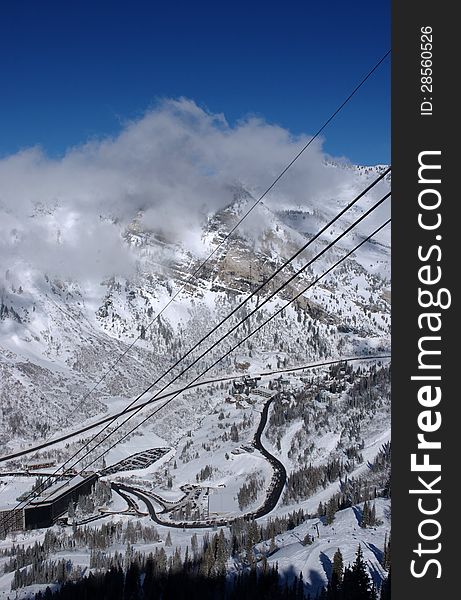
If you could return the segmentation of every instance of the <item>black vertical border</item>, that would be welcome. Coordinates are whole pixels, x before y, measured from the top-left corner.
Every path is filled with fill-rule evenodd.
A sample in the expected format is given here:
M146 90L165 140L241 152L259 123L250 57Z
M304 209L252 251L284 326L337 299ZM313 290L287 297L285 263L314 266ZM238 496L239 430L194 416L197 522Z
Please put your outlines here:
M457 185L459 144L455 145L455 133L459 126L460 101L456 89L460 82L460 34L453 8L457 3L428 1L408 2L394 0L392 23L392 188L392 354L393 358L392 427L393 448L392 499L392 599L439 600L458 597L461 573L457 573L455 565L457 540L461 533L459 514L460 478L456 465L461 437L458 407L461 403L458 381L458 341L461 331L457 310L461 225L457 215L461 202L461 195ZM438 408L442 414L442 428L427 438L443 442L441 450L433 451L431 459L442 464L441 492L442 508L437 517L443 529L440 538L434 542L419 540L418 525L425 517L418 511L417 496L409 494L409 490L418 487L418 475L410 471L410 455L416 451L418 427L417 420L421 408L417 399L418 384L409 378L418 372L418 340L422 333L418 327L418 314L425 311L418 307L418 246L429 247L438 233L443 237L439 242L442 252L441 266L443 279L439 285L451 289L452 305L448 310L440 310L443 322L440 364L442 399ZM442 226L436 233L424 231L418 226L418 195L422 188L418 181L418 154L425 150L441 150L441 185L437 186L442 195ZM433 94L421 93L420 34L424 26L432 26L433 44ZM443 575L438 579L433 565L422 578L414 578L410 571L411 559L418 559L419 570L430 557L440 560ZM426 554L420 559L413 551L421 541L424 548L434 548L437 542L441 543L441 553ZM433 116L420 116L420 106L423 96L432 96Z

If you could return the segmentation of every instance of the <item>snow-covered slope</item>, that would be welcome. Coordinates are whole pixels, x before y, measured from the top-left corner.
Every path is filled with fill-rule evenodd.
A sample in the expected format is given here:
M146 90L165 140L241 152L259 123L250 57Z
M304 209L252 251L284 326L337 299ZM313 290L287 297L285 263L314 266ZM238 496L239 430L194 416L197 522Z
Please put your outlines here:
M95 463L96 467L112 466L141 452L164 447L162 458L135 469L114 470L102 480L128 485L148 495L160 519L158 539L154 543L139 542L134 549L145 553L163 548L170 557L178 546L184 554L195 532L199 546L205 548L214 519L229 523L262 507L274 485L274 467L253 444L264 405L275 389L261 443L284 466L288 479L275 505L257 522L267 532L275 523L279 533L255 539L252 548L257 564L277 565L282 578L290 580L302 573L306 591L314 593L330 578L334 552L340 547L345 565L352 563L360 543L371 579L378 585L386 575L382 553L390 532L390 501L388 497L390 421L390 362L365 360L289 373L280 383L273 374L262 378L258 392L236 396L230 382L214 382L180 395ZM234 203L209 215L192 247L146 226L141 213L133 216L129 226L119 229L121 246L136 264L130 276L113 264L104 277L59 277L52 272L39 274L28 264L4 274L0 314L0 441L3 454L75 429L99 417L123 409L127 402L145 389L309 239L381 171L377 169L356 168L338 198L312 198L298 205L287 198L259 204L225 244L218 244L254 202L253 195L241 187L234 189ZM385 230L244 344L208 372L207 377L258 373L344 357L387 354L390 346L390 279L389 232ZM241 327L177 380L177 387L191 380L300 291L388 217L385 207L361 225L356 235L348 236L273 298ZM387 181L317 240L301 256L186 359L183 369L247 314L261 305L269 295L389 189ZM127 529L135 518L146 527L153 526L147 505L135 494L114 495L108 509L89 518L88 529L120 521ZM0 504L9 507L30 490L33 479L25 475L1 477ZM39 453L59 465L78 450L91 432ZM0 544L5 565L14 542L30 546L44 538L44 531L11 533ZM52 558L69 557L78 573L87 572L94 559L88 546L54 554ZM230 573L248 566L248 549L237 549L226 565ZM150 413L146 409L100 447L101 453ZM377 521L362 529L364 499L373 502ZM8 597L14 574L7 571L0 579L0 597ZM177 367L150 392L161 388L180 372ZM189 276L214 249L214 254L196 277ZM288 525L289 513L304 511L296 525ZM52 527L55 535L70 535L71 528ZM119 543L107 548L107 553L129 550ZM238 527L223 527L229 543ZM20 588L19 598L36 588ZM5 465L19 470L21 460ZM129 510L127 496L138 511ZM34 218L49 218L42 210ZM347 168L328 163L327 169ZM85 468L92 456L77 465ZM332 511L336 513L332 522L326 516ZM189 530L179 524L187 520Z
M381 172L382 168L356 169L353 186L349 176L341 197L304 199L301 208L288 207L288 198L276 208L261 203L217 251L196 278L187 278L254 202L252 195L242 188L234 190L235 203L209 217L203 228L201 243L190 249L143 226L142 215L135 215L130 226L120 231L122 247L135 259L136 269L130 277L113 275L98 281L84 277L70 280L56 277L53 273L38 273L26 265L5 273L1 297L0 346L0 427L4 452L32 439L40 439L65 426L103 412L116 400L133 397L186 351L211 325L228 312L310 237L340 208ZM239 350L234 361L273 365L285 359L289 365L308 359L388 349L389 342L389 232L383 232L377 241L363 246L359 252L318 285ZM359 227L358 235L348 237L319 260L261 311L265 317L344 253L379 222L388 208L384 207ZM372 203L368 197L316 242L284 272L277 277L272 287L282 282ZM49 220L52 206L47 210L36 210L33 219ZM376 199L389 188L385 180L370 195ZM184 287L158 320L149 326L157 313ZM234 360L230 358L213 371L228 371ZM222 352L223 345L209 355L208 364ZM260 322L258 317L252 317L249 328ZM108 272L116 272L118 266L110 265ZM88 396L88 392L98 383L97 389ZM265 296L262 292L257 299L259 303ZM327 164L330 169L345 168ZM59 253L59 236L55 248Z

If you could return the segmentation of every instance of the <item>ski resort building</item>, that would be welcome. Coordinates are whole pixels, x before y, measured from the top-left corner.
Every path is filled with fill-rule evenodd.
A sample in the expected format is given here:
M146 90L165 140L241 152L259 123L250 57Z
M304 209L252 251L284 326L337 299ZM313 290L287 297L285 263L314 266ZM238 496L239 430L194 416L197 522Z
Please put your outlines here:
M47 489L39 496L30 501L28 505L22 508L8 507L0 508L0 538L13 531L51 527L57 520L62 515L67 511L71 500L76 502L80 496L89 494L98 477L95 473L82 476L76 476L66 481L57 482Z
M37 470L42 469L51 468L56 466L56 461L47 459L42 459L44 460L36 460L24 462L23 467L24 465L24 469L29 471L32 470Z
M24 519L25 529L34 529L51 526L56 520L68 510L70 501L76 502L79 496L85 495L90 493L92 487L98 478L96 474L92 474L87 476L82 476L78 475L69 480L64 482L60 481L44 491L44 493L30 502L29 506L25 507L24 512Z

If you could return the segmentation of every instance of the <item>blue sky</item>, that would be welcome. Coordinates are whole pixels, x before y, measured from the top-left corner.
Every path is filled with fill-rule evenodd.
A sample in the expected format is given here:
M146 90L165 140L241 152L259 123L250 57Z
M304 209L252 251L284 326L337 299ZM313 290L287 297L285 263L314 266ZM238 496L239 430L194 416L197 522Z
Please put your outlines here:
M61 156L68 147L80 144L91 138L117 134L126 120L139 117L160 98L185 96L214 112L223 113L231 124L251 113L287 128L294 133L313 133L341 102L363 75L390 48L390 1L328 2L222 2L88 1L68 2L18 0L2 4L0 28L0 157L37 144L50 156ZM325 132L325 150L336 156L346 156L356 163L369 164L390 162L390 65L387 61Z

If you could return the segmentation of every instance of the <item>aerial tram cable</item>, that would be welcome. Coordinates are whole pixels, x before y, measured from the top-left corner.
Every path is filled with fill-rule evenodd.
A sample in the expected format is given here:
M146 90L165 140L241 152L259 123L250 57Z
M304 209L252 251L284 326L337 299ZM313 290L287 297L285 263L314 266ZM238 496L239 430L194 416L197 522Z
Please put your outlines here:
M247 320L274 296L282 290L302 272L304 271L333 246L357 225L376 209L390 196L390 191L363 214L351 225L334 240L330 243L299 270L291 276L289 280L282 285L252 311L241 321L225 334L193 362L154 395L151 399L152 401L162 392L232 333L244 322ZM106 437L102 438L99 442L73 463L67 470L70 469L81 461L103 443L112 435L138 413L145 406L141 406L136 410L124 421L115 427ZM40 487L44 489L55 474L56 475L77 456L86 448L102 433L110 426L110 422L103 430L99 432L88 442L73 455L50 476L44 481ZM165 402L158 410L169 403L185 390L182 390ZM27 503L22 506L22 509L30 503L28 502L33 496L31 493L30 497L26 497L16 508L19 508L23 501ZM123 412L113 419L115 420L119 418L124 414ZM152 385L140 395L144 395L152 386ZM202 372L195 381L204 374ZM204 372L208 372L211 367L210 367ZM166 374L171 371L170 367ZM107 449L103 454L108 453Z
M334 269L348 258L363 245L376 235L386 226L392 221L389 218L386 222L376 229L339 260L297 294L255 329L242 339L192 380L184 389L180 390L163 404L148 415L118 440L83 468L77 475L83 475L85 471L117 445L125 439L168 404L185 391L203 376L259 331L318 282L330 273ZM7 524L10 518L14 518L14 511L20 508L23 509L29 505L35 494L31 494L11 509L11 513L4 518L3 522L0 522L0 527ZM118 427L110 433L94 447L86 452L84 456L77 460L69 469L85 458L112 435L120 427ZM390 194L387 194L366 213L368 214L380 206L384 200L388 198ZM42 492L50 478L41 484ZM352 225L350 229L365 217L363 214L358 221ZM124 425L136 412L119 425ZM58 473L70 459L55 472ZM340 239L340 238L328 245L330 247ZM320 253L322 254L327 250L325 249ZM340 237L344 237L344 233Z
M199 379L218 364L259 331L294 302L302 296L312 287L348 258L364 244L375 236L391 222L391 218L389 218L345 255L324 272L287 302L254 330L248 334L197 376L191 381L185 389L179 391L160 406L144 418L141 422L137 424L120 439L113 444L84 468L87 469L91 466L140 427L148 420L176 398L178 396L185 391ZM368 359L364 355L363 360Z
M239 219L236 223L217 245L199 265L188 275L186 280L183 284L146 326L146 331L150 328L202 270L211 259L233 234L241 224L253 211L257 206L276 185L293 165L326 128L380 66L386 60L392 51L389 49L365 75L345 99L287 165L283 169L279 174L243 215ZM82 398L78 404L70 414L72 415L88 398L107 377L141 338L140 333L119 355L115 360L100 377L92 387Z
M285 261L264 281L228 314L150 385L133 399L120 414L115 416L98 432L86 442L60 467L52 474L52 478L82 452L91 445L93 441L111 427L114 422L126 413L147 393L183 361L243 306L259 293L262 289L299 256L352 207L391 172L391 166L384 171L374 181L363 190L334 217L297 251L291 257ZM215 346L212 346L208 351L196 360L165 386L156 393L155 398L170 385L197 363L199 359L209 352ZM289 279L288 284L315 260L315 257L310 263ZM256 305L259 310L270 298ZM368 215L368 211L354 224L357 224ZM346 230L340 237L343 237L354 225ZM279 288L276 292L272 293L272 297L283 288ZM133 417L140 411L134 411ZM140 410L145 406L140 406ZM324 250L328 249L331 245Z
M99 421L88 425L71 433L65 434L55 439L51 439L47 442L43 442L31 447L6 455L0 455L0 462L7 462L19 457L34 453L45 448L56 444L101 426L108 421L112 419L115 415L111 415ZM324 361L296 367L290 367L261 372L257 375L265 377L272 375L283 373L292 373L316 367L326 366L340 362L350 362L360 360L375 360L392 358L390 354L380 354L378 355L371 355L350 357L329 361ZM205 380L189 385L183 386L180 391L192 390L194 388L216 383L234 381L240 377L235 374L222 377ZM156 400L157 403L176 393L177 389L160 396ZM152 403L148 400L143 404L143 408ZM123 415L121 413L117 413L117 418Z
M282 263L279 267L228 314L206 334L150 385L133 399L119 415L105 425L103 429L96 434L89 440L66 461L63 466L72 460L86 448L99 436L111 426L114 421L127 412L147 393L183 361L208 338L214 333L229 319L254 297L258 295L264 287L297 258L310 246L342 216L376 185L390 173L392 167L389 167L360 193L333 218L324 226L320 229L318 233L309 240L297 251L288 259ZM179 376L169 383L169 385L178 379L185 371L182 371ZM267 299L262 305L258 303L257 308L267 303ZM167 386L161 389L157 395L161 393ZM361 219L366 217L368 213L365 213ZM194 361L191 366L193 366L198 361Z
M390 49L368 72L336 110L332 114L286 166L274 180L270 185L258 198L248 210L238 221L204 260L188 277L186 281L165 305L147 325L146 329L150 328L153 324L176 298L186 287L195 276L202 270L205 265L216 253L219 249L232 235L241 224L293 165L336 116L346 105L371 76L387 58L391 52ZM79 404L80 405L85 401L139 340L141 336L141 335L134 339L107 370L103 374L94 385L83 397ZM92 442L93 438L79 450L77 454L68 459L53 475L58 474L65 464L79 454L82 449ZM46 486L49 479L42 483L42 489ZM259 291L262 286L259 286L255 292ZM146 393L145 391L134 402ZM19 507L19 505L11 509L14 510ZM383 179L384 175L378 179ZM96 435L100 435L101 431ZM385 173L389 172L390 168Z
M381 179L379 177L375 182L360 194L344 209L324 227L320 231L315 237L310 240L288 260L283 264L263 283L206 334L190 349L151 384L126 406L124 410L105 425L102 430L98 432L70 457L59 469L62 469L93 443L100 436L111 427L114 422L128 412L136 403L140 399L165 377L170 373L188 356L209 337L247 302L254 296L300 254L347 210L372 187ZM265 299L256 306L250 313L223 335L184 369L171 380L158 390L149 401L153 401L161 394L194 366L205 356L252 316L324 254L341 239L377 208L390 196L390 191L374 205L363 214L334 240L293 274L286 282L282 284ZM134 410L126 420L116 426L108 435L112 435L130 419L134 417L145 407L141 404L138 409ZM103 438L88 451L92 452L108 438Z
M290 277L286 282L282 284L242 319L216 341L206 350L195 359L169 382L155 392L149 401L153 401L161 394L194 366L218 345L220 344L264 306L308 268L314 263L348 233L380 206L391 196L390 191L362 215L336 238L293 274ZM141 406L132 412L123 422L118 424L106 437L97 442L88 452L92 452L98 447L119 429L140 412L145 406ZM161 408L169 403L177 396L173 396L166 401ZM94 440L105 430L103 430L91 438ZM143 393L143 395L153 387L152 383ZM119 416L124 416L122 412Z

